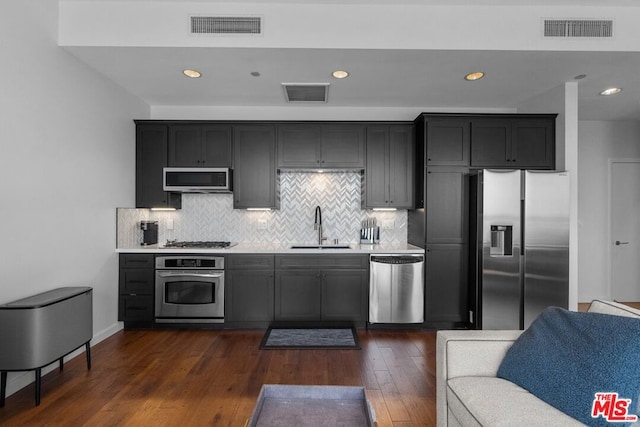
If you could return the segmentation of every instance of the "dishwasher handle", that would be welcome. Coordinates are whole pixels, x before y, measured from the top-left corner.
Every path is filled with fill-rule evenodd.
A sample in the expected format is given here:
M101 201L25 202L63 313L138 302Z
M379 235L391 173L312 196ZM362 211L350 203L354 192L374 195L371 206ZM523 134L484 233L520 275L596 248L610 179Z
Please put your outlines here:
M424 255L372 255L370 259L371 263L396 264L408 264L419 263L424 261Z

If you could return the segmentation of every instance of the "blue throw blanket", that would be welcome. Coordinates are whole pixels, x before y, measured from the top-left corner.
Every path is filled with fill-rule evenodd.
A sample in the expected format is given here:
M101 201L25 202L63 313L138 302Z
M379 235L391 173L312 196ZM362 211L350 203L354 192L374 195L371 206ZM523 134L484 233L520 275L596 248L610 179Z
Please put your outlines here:
M635 415L640 421L640 319L594 313L578 313L551 306L544 311L518 339L507 353L498 371L498 377L506 379L524 388L542 400L583 423L590 426L629 426Z

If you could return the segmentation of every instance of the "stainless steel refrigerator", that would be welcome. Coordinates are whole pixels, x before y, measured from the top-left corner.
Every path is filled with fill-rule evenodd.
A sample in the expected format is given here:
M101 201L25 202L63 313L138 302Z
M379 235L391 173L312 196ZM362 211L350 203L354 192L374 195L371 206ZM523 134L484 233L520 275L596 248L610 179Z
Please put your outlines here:
M470 322L472 327L478 329L526 329L539 313L549 306L568 308L569 267L569 176L567 172L504 170L482 170L470 177L470 300Z

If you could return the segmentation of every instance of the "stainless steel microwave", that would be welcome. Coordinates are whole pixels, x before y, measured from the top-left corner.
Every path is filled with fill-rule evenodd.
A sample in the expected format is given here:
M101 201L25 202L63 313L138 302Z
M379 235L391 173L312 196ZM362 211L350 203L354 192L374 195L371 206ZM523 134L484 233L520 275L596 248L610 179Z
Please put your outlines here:
M197 193L216 192L231 192L232 188L232 170L228 168L176 168L168 167L163 169L163 188L165 191L178 192L193 192Z

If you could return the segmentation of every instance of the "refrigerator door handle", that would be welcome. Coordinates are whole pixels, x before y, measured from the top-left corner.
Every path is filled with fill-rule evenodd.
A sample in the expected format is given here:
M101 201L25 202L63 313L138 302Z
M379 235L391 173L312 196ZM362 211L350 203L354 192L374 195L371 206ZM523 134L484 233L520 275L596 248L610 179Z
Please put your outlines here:
M618 240L616 240L615 243L616 246L622 245L626 245L630 243L631 242L622 242Z

